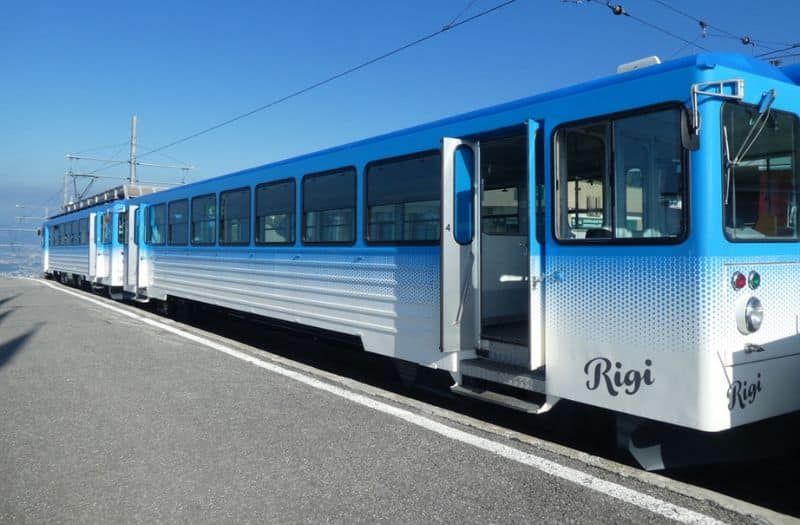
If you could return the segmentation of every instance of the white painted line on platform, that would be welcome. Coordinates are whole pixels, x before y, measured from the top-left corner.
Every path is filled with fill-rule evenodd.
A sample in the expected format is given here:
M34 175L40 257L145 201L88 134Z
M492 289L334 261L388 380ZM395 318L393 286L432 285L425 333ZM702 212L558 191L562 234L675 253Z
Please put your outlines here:
M49 282L37 281L54 289L179 336L267 370L361 405L398 418L459 442L473 446L513 461L526 465L594 491L617 499L670 519L683 523L715 525L724 523L709 516L673 504L587 473L479 436L451 427L401 408L396 407L272 363L268 362L208 339L107 303Z

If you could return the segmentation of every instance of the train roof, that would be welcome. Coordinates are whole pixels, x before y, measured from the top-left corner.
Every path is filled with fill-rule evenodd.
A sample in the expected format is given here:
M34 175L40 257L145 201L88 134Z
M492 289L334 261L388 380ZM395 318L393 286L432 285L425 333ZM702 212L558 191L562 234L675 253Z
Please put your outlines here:
M85 209L120 200L128 199L150 194L166 189L166 188L157 186L134 184L124 184L93 195L65 205L62 212L47 218L49 220L55 218Z
M800 85L800 63L796 63L798 64L794 64L782 67L781 70L788 78L796 84Z

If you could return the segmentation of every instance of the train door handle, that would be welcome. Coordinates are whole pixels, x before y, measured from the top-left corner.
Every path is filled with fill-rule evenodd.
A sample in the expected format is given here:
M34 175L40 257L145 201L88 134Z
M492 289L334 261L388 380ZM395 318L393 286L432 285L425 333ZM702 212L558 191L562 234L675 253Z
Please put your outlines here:
M543 283L547 280L552 280L556 282L561 282L564 280L563 273L559 270L555 270L549 273L539 276L530 276L531 287L532 291L536 289L539 283Z

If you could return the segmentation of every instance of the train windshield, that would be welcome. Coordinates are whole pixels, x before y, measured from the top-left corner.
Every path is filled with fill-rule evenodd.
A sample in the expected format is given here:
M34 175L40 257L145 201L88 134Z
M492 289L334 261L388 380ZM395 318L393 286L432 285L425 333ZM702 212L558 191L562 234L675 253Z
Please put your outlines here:
M728 157L736 155L735 161L724 178L723 193L725 232L729 240L748 242L780 240L796 241L798 237L797 210L800 193L800 173L798 169L798 119L796 115L771 109L760 119L758 107L728 103L723 108L724 136L727 140Z

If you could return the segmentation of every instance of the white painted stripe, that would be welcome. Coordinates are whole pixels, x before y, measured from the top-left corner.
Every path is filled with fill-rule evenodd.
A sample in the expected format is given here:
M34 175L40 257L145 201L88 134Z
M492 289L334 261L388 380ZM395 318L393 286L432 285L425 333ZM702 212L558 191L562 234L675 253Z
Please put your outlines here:
M505 458L534 468L551 475L571 482L604 495L609 496L673 520L684 523L715 525L724 523L709 516L673 504L587 473L517 449L443 424L428 418L322 381L290 369L268 362L208 339L93 298L48 282L36 280L52 288L144 323L221 352L264 369L383 413L388 414L456 441L473 446Z

